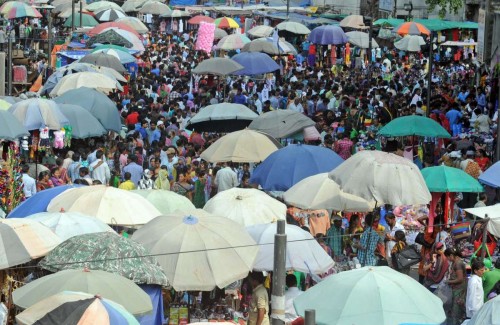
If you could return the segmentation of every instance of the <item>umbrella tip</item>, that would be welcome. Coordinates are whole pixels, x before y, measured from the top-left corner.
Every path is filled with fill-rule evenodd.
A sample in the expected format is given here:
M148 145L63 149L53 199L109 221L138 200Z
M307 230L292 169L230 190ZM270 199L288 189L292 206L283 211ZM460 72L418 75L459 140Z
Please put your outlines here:
M83 272L90 272L90 269L88 267L84 267Z
M96 294L95 296L94 294L94 298L96 298L102 300L102 296L100 294Z
M236 200L243 200L243 197L241 195L237 195L236 198Z
M60 211L62 213L66 212L65 211L64 208L61 208Z
M187 224L188 225L193 225L198 223L198 218L192 215L188 215L190 216L185 216L183 219L183 223Z

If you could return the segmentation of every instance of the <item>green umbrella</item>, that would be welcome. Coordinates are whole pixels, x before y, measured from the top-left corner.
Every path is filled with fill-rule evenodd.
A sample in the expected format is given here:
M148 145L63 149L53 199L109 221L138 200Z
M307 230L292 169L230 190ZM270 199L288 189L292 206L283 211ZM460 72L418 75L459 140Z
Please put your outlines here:
M74 26L80 26L80 15L82 15L82 26L85 27L93 27L98 25L100 23L90 15L77 13L75 11L74 16L75 22ZM72 18L71 16L65 21L64 26L67 27L71 27L72 23L71 24Z
M86 44L87 46L91 46L96 43L101 44L112 44L120 46L125 47L131 48L133 45L131 42L122 36L113 29L110 29L92 37L88 40Z
M435 167L429 167L421 170L422 175L430 192L483 192L484 190L481 184L474 178L465 172L458 168L443 166L439 166Z
M139 284L155 284L167 286L168 281L160 266L154 257L150 256L148 251L139 243L110 232L101 232L75 236L65 241L54 249L38 264L43 268L53 272L69 269L80 269L87 267L93 270L101 270L117 274L129 279Z
M405 116L397 118L386 124L383 128L378 131L378 135L389 137L400 136L407 136L414 135L427 137L446 138L451 138L450 134L438 123L431 118L415 115Z
M398 325L403 323L426 324L441 324L446 318L441 299L410 277L385 266L379 267L368 267L342 272L330 276L294 299L294 306L299 315L304 316L306 309L316 309L316 324L321 325L381 324L388 325Z

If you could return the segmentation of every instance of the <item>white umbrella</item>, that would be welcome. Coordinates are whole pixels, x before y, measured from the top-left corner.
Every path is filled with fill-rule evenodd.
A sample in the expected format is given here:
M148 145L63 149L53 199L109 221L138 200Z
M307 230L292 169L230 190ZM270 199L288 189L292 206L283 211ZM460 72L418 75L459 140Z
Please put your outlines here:
M158 254L157 259L173 287L177 291L195 290L210 291L216 287L223 288L228 285L247 276L252 267L258 252L255 242L246 232L244 228L235 222L223 217L206 217L195 215L176 214L178 215L161 216L156 218L135 232L132 239L142 244L152 254Z
M394 41L394 45L397 49L410 52L418 52L421 50L421 46L426 44L426 43L422 36L418 35L408 35L395 42Z
M478 310L467 324L468 325L496 325L500 324L499 316L500 314L500 296L498 296L488 301Z
M474 215L480 218L484 218L489 217L490 219L487 225L487 230L493 235L500 238L500 204L493 205L484 207L482 207L465 209L465 211Z
M165 14L160 15L160 17L165 17L176 18L187 17L191 15L189 12L180 10L179 9L175 9Z
M361 48L367 49L369 46L369 37L368 33L357 31L352 31L350 32L346 32L346 36L347 35L349 39L349 43L350 43ZM378 48L379 46L375 39L373 37L372 39L372 48Z
M247 31L247 35L248 34L254 37L266 37L270 36L273 32L274 30L272 27L263 25L258 25L260 26L256 26Z
M363 198L368 201L375 200L378 205L385 204L390 204L395 206L402 205L427 204L431 201L431 196L424 179L419 169L414 163L407 159L393 154L380 151L365 150L355 154L329 173L329 177L337 183L343 191Z
M171 191L167 190L162 190L159 189L155 190L134 190L130 192L140 195L145 198L159 210L162 215L166 215L171 213L179 209L184 210L195 209L195 207L191 201L186 197Z
M150 0L128 0L123 3L122 7L121 7L124 12L137 12L145 3L149 1Z
M55 101L39 98L30 98L13 104L8 110L10 112L29 130L37 130L41 128L47 127L52 130L59 130L66 125L69 125L69 121L60 110L58 105Z
M279 30L282 30L290 32L296 34L301 34L305 35L310 33L312 31L304 25L297 22L287 21L285 21L280 23L275 27Z
M286 203L293 206L304 209L326 209L338 211L355 212L368 212L374 210L374 204L360 197L343 192L337 183L329 178L327 173L321 173L316 175L305 178L296 184L284 193L283 197Z
M109 1L104 1L100 0L102 1L96 1L89 4L85 7L90 11L96 12L100 12L106 10L113 9L111 10L123 11L122 9L117 3Z
M116 22L120 22L125 24L137 31L139 34L143 34L148 32L149 30L145 24L137 18L135 17L123 17L125 18L120 18L115 21Z
M262 191L255 189L233 188L219 193L209 200L203 208L210 213L228 218L244 226L249 226L257 224L266 224L286 219L286 205L271 197Z
M168 6L160 2L156 1L148 1L143 5L139 11L141 13L147 14L160 15L168 14L172 11L171 10Z
M117 81L103 74L95 72L79 72L64 76L53 89L50 94L52 96L59 96L63 94L67 91L79 88L84 87L95 89L102 92L106 94L112 91L117 88Z
M362 15L349 15L340 21L339 25L343 28L345 27L355 29L368 29L369 27L364 25L364 20Z
M297 226L287 224L285 227L285 232L287 236L286 253L286 270L294 270L307 273L320 274L327 272L334 264L332 259L313 237L310 233ZM250 226L246 228L251 237L259 244L259 253L255 262L253 269L257 271L273 271L274 259L274 240L277 229L277 223L265 224Z

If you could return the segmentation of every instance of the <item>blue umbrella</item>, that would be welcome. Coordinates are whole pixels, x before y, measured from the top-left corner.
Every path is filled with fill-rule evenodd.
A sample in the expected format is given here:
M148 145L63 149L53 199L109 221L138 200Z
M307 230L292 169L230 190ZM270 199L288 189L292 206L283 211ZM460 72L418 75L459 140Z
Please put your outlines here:
M482 183L488 186L496 188L500 187L500 162L497 162L488 168L485 172L480 175L478 180Z
M9 213L8 218L23 218L33 214L47 211L47 207L51 200L58 195L67 190L73 188L80 187L77 185L64 185L44 190L37 193L22 203Z
M334 169L344 161L343 159L330 149L316 146L298 144L300 145L290 145L274 152L265 159L254 171L249 182L259 184L264 190L271 191L286 191L298 182L307 177L321 173L325 173Z
M275 71L280 69L279 65L269 56L267 54L258 52L243 52L233 56L232 59L242 65L244 69L238 71L234 74L241 75L255 75L267 73Z
M348 36L344 32L339 26L329 25L324 25L313 29L309 35L308 40L312 43L326 45L335 44L333 45L348 43Z

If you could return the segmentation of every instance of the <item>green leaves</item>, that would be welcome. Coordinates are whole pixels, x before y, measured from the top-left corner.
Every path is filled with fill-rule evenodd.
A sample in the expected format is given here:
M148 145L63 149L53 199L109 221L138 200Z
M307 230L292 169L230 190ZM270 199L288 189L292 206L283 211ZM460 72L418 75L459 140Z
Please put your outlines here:
M440 9L438 12L440 18L444 18L447 12L457 14L459 9L463 6L464 2L463 0L425 0L426 4L430 7L428 8L429 12L431 12L439 5Z

